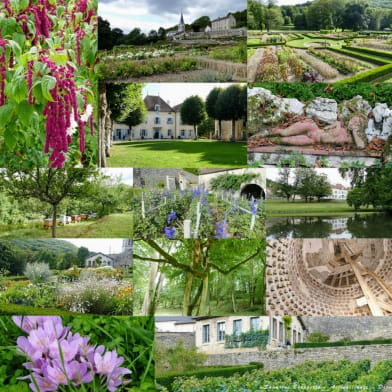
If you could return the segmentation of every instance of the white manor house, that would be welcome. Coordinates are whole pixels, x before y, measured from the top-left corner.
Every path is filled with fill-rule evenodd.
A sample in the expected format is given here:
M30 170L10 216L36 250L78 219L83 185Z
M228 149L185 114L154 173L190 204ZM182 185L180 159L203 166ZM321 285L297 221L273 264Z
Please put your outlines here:
M147 95L143 100L147 110L146 118L144 122L135 126L130 129L127 125L115 122L113 124L113 141L130 140L140 140L153 139L157 140L170 139L194 139L195 137L193 126L182 123L180 111L181 109L181 104L171 107L168 103L158 96Z

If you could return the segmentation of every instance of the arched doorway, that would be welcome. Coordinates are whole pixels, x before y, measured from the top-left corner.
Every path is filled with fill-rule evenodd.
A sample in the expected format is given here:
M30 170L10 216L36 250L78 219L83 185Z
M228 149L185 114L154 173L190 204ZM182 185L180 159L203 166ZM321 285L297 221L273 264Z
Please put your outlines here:
M241 196L251 200L252 196L255 199L265 199L265 193L262 187L256 184L247 184L242 188L241 192Z

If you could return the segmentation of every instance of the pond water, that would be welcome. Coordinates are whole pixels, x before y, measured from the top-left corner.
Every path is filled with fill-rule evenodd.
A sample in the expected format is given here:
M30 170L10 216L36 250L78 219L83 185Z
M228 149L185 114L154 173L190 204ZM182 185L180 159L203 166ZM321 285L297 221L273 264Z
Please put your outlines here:
M267 238L392 238L392 216L384 213L375 213L371 214L358 214L339 216L299 216L269 217L267 220Z

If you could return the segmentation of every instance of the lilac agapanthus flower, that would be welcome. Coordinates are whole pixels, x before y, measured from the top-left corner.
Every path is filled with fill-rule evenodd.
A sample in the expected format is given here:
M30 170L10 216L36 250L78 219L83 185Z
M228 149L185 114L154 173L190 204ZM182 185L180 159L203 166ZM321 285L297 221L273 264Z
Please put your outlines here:
M169 224L176 219L177 219L177 217L176 212L172 210L170 214L168 215L167 222Z
M256 199L253 199L251 203L251 211L253 215L256 215L258 211L258 204Z
M175 235L176 231L176 229L175 228L170 226L166 226L164 229L165 237L168 239L173 239Z
M105 352L105 346L94 346L88 343L90 337L82 337L78 333L73 334L68 327L63 327L61 317L53 316L32 317L28 316L13 316L13 322L29 335L17 338L17 348L19 352L27 356L30 361L23 364L32 374L22 378L30 381L29 388L35 392L57 391L61 387L70 386L74 387L83 384L88 384L95 380L110 392L116 391L119 386L128 383L123 377L132 371L120 366L124 361L124 357L118 357L116 350Z

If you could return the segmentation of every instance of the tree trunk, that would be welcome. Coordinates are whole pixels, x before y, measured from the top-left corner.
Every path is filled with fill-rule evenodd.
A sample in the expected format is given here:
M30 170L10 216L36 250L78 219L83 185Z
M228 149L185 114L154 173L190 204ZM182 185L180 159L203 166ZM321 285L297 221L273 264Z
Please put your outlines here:
M235 141L235 121L233 118L232 123L232 130L231 141Z
M99 83L99 94L98 99L100 111L99 109L99 140L98 163L98 167L105 167L106 165L106 116L108 108L106 97L106 87L105 83Z
M57 218L57 204L53 205L52 206L52 238L56 238Z
M159 294L157 291L159 284L157 286L157 279L159 271L159 264L154 262L150 266L149 281L147 289L144 298L142 310L142 314L146 316L150 316L154 315L158 300L159 300ZM158 279L158 284L160 281Z
M185 277L186 280L183 298L183 308L182 313L185 317L191 315L192 310L191 309L191 297L193 280L193 276L191 273L187 273Z
M197 315L206 315L207 313L207 308L208 302L207 304L208 299L209 283L209 278L208 274L206 274L202 282L202 291L200 299L199 309L198 310Z
M197 140L198 139L197 128L195 124L194 125L194 139Z
M218 139L221 140L222 138L222 123L221 121L223 120L219 119L218 124L219 124L218 133Z
M235 288L233 283L231 297L232 303L233 313L237 313L237 308L235 294Z

